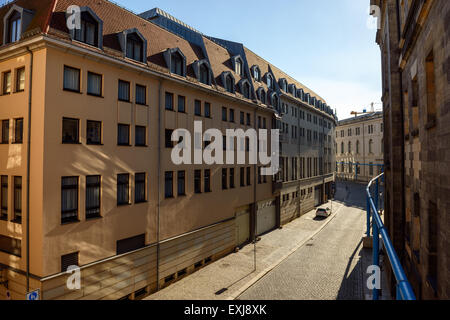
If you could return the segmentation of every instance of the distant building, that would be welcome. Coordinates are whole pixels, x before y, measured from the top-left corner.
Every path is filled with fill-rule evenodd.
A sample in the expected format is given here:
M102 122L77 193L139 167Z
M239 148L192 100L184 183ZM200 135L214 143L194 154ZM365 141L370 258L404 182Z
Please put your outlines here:
M385 222L394 245L417 297L421 299L450 299L450 97L450 1L446 0L372 0L371 4L379 7L380 26L376 38L381 50L385 136ZM395 282L390 268L386 268L390 274L391 283Z
M375 112L339 121L336 131L336 170L338 179L367 182L382 172L384 164L383 151L383 119L382 112Z

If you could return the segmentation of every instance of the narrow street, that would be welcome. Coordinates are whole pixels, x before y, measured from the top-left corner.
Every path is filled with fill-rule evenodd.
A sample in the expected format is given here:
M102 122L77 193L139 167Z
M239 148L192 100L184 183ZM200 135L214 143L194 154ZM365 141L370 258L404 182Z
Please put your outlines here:
M338 183L336 201L345 204L332 221L305 245L301 247L294 253L243 293L238 299L245 300L356 300L364 299L369 293L366 288L366 271L371 261L371 250L363 249L362 240L365 230L366 222L364 185L346 182L348 183Z

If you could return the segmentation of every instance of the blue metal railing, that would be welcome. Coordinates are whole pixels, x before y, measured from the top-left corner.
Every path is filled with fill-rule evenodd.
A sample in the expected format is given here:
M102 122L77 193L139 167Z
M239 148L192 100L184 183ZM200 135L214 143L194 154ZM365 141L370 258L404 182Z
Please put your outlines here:
M373 245L373 265L380 266L379 260L380 248L380 234L397 283L396 288L396 296L397 300L417 300L409 282L385 227L378 210L379 190L379 180L384 177L384 172L371 181L368 185L366 190L367 194L367 236L370 237L371 227L372 225ZM373 289L373 300L379 300L379 289ZM371 193L371 187L375 182L375 202Z

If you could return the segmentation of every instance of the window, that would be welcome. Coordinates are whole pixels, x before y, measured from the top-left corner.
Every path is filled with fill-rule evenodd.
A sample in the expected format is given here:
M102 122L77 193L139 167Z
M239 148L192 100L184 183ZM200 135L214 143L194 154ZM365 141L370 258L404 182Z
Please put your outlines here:
M236 59L235 64L236 69L235 71L237 74L242 76L243 74L243 65L241 60L240 59Z
M2 93L3 95L10 94L11 92L11 72L9 71L3 73L3 86Z
M225 190L227 189L227 169L223 168L225 169L222 169L222 189Z
M251 116L248 112L247 114L247 125L250 126L251 124Z
M229 122L234 122L235 120L235 116L234 109L230 109L229 112Z
M118 145L121 146L130 146L130 125L126 124L118 124Z
M63 118L62 135L62 143L65 144L78 144L79 142L79 119Z
M201 174L202 174L201 170L195 170L194 175L194 192L197 194L201 193L202 188L201 187Z
M341 142L341 154L344 154L344 150L345 152L344 147L344 142Z
M429 126L431 121L436 121L436 99L435 76L435 71L434 56L433 51L427 56L425 64L426 74L426 81L427 103L427 121Z
M141 147L145 147L146 145L146 131L147 131L145 126L136 126L135 129L135 145Z
M88 72L87 85L87 93L90 95L97 96L101 96L102 94L102 77L101 75L90 72Z
M260 81L260 69L257 67L256 66L253 70L253 74L254 78L256 81Z
M88 219L100 217L101 183L101 176L87 176L86 179L86 219Z
M211 118L211 107L210 103L206 102L205 101L204 107L205 117L207 118Z
M245 124L245 114L244 112L240 112L240 124L243 125Z
M80 92L80 69L72 68L73 67L64 66L64 75L63 84L64 90L76 92Z
M350 141L348 144L348 153L351 154L352 152L352 144Z
M22 19L21 18L21 14L17 11L15 11L10 17L8 20L8 38L7 38L9 43L12 43L20 40L21 34L21 23Z
M1 144L8 144L9 142L9 120L2 120L2 133Z
M234 93L234 81L231 75L227 75L225 80L226 84L225 84L227 92L232 93Z
M204 173L204 192L207 193L211 192L211 172L208 168Z
M245 186L245 168L241 167L240 170L240 186L243 187Z
M357 140L356 145L356 154L359 154L360 147L360 143L359 140Z
M8 176L1 176L0 179L0 184L1 188L0 195L0 220L7 220L8 218Z
M147 96L146 98L147 93L146 86L136 84L136 104L142 105L146 105L147 101Z
M130 82L119 80L118 91L118 97L119 101L130 102Z
M248 166L246 171L247 177L247 186L251 186L251 168L249 167Z
M373 141L371 138L369 141L369 153L373 153Z
M98 121L92 121L88 120L87 123L86 143L89 145L100 145L102 141L102 122Z
M130 203L129 194L130 193L129 184L129 174L118 174L117 177L117 204L118 206L131 204Z
M174 109L173 98L173 94L168 92L166 92L165 95L165 109L168 110L173 111Z
M230 173L229 177L230 181L229 183L230 189L234 189L235 187L235 170L234 168L230 168Z
M77 252L73 253L61 256L61 272L64 273L68 271L69 267L74 266L78 267L79 265L79 254L80 253Z
M369 175L372 176L373 176L374 172L373 168L373 164L371 161L369 164Z
M173 148L174 145L172 139L172 134L174 130L168 129L166 129L165 132L165 147L168 148Z
M145 234L142 234L137 236L117 241L116 246L116 254L119 255L123 254L140 249L141 248L145 247Z
M183 60L180 54L181 53L175 52L171 54L171 73L183 76Z
M135 176L135 203L141 203L146 202L146 173L136 173Z
M267 76L267 82L266 80L267 84L267 87L270 89L272 89L273 83L272 77L269 73Z
M260 93L260 99L262 103L262 104L266 104L266 92L263 90L261 90Z
M132 33L127 35L127 40L126 57L137 61L143 62L144 53L143 50L143 42L141 38L135 33Z
M185 191L185 171L178 171L177 176L177 192L178 196L183 196L186 194Z
M173 198L173 172L165 172L165 198Z
M222 121L227 121L227 109L224 107L222 107Z
M81 12L81 29L75 29L74 39L81 42L94 46L98 46L99 26L98 21L93 18L88 12Z
M195 103L194 108L194 112L196 116L201 116L201 101L197 100L195 100L194 105Z
M16 92L20 92L24 91L25 87L25 68L18 68L16 72Z
M242 85L243 89L243 92L242 93L245 98L249 99L250 97L250 87L248 83L247 82Z
M204 84L209 85L210 81L209 79L210 77L210 73L208 68L204 63L200 65L200 82Z
M178 112L184 113L186 112L185 105L186 98L183 96L178 96ZM166 100L167 102L167 98L166 96ZM167 109L167 105L166 103L166 107Z
M78 187L79 181L78 177L62 177L61 192L61 224L72 222L78 222Z

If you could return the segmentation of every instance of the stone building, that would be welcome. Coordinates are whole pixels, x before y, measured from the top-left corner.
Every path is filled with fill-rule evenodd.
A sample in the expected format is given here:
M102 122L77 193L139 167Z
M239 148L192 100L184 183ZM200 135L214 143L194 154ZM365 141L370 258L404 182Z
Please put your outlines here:
M25 299L25 293L39 288L43 299L139 299L184 277L284 223L281 207L291 201L299 204L292 218L315 205L309 199L319 192L319 202L324 201L324 183L333 178L333 168L326 175L308 166L307 176L314 179L300 180L301 153L290 155L289 174L297 180L288 198L274 189L278 179L261 175L260 166L252 164L239 165L175 164L170 157L173 149L172 132L180 127L193 133L194 121L200 121L204 130L217 129L224 133L229 129L269 129L281 127L282 96L289 100L297 115L301 112L313 114L327 124L327 132L334 132L335 117L323 98L293 79L288 82L300 90L283 94L278 85L281 74L273 65L252 53L242 45L206 36L158 9L137 15L107 0L18 0L0 7L0 121L2 125L0 150L1 202L0 229L0 298ZM82 289L73 291L66 286L68 266L80 266ZM238 141L218 141L223 149L237 151ZM80 29L68 28L67 17L80 17ZM317 150L308 157L320 158ZM313 122L316 131L325 130ZM308 188L308 198L300 198ZM300 127L304 122L294 116ZM242 148L248 158L250 149Z
M371 4L380 8L372 13L378 15L380 29L377 33L376 40L381 49L384 115L385 131L386 211L385 222L418 299L450 299L450 112L450 0L372 0Z
M336 131L336 174L338 179L364 182L368 182L382 172L384 164L383 149L383 117L382 112L374 112L339 121Z

